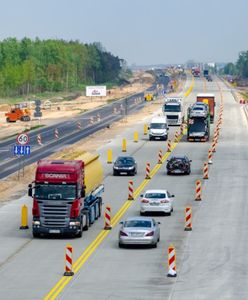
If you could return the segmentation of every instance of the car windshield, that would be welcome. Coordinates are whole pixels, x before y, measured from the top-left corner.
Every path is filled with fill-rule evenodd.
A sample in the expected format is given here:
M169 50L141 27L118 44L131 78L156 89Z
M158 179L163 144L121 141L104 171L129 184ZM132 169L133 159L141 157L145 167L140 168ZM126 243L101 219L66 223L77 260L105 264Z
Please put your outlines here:
M122 164L127 165L133 165L134 163L134 162L133 158L124 157L122 158L118 158L116 162L117 165L124 165Z
M176 162L184 162L184 159L182 158L173 158L169 161L173 163Z
M181 110L181 105L173 105L165 104L164 107L164 112L180 112Z
M34 196L36 199L59 200L72 200L76 198L76 185L64 185L55 184L51 185L47 184L38 184L40 185L36 185L35 190Z
M193 110L202 110L203 112L204 108L201 106L196 106L198 107L193 107Z
M152 225L151 221L145 220L129 220L131 221L127 221L124 223L124 227L143 227L148 228L152 227Z
M166 129L166 124L164 123L151 123L150 126L151 129Z
M166 194L164 193L146 193L145 196L145 198L149 198L156 199L166 198Z
M191 123L189 127L189 131L190 133L193 132L205 132L206 127L205 122L200 119L199 120L197 119L191 119Z

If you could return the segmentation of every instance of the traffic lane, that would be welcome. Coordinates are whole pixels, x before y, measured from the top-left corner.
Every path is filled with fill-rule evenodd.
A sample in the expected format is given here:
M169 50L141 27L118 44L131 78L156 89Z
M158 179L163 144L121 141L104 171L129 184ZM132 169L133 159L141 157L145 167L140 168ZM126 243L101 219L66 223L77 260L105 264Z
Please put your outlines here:
M188 176L166 176L164 170L164 164L161 168L158 174L153 178L145 189L152 188L167 188L176 194L174 205L175 211L171 217L154 217L161 222L161 241L158 249L118 249L118 232L119 226L115 227L97 250L83 267L80 272L63 294L62 299L77 299L78 295L84 293L84 299L114 299L118 293L124 299L161 299L169 295L169 288L173 281L166 278L167 266L167 248L170 242L175 244L178 251L179 260L182 251L184 238L188 233L184 233L184 211L185 205L193 202L194 192L194 181L201 175L202 163L202 158L207 151L208 147L207 143L197 145L202 147L195 149L195 144L191 143L180 143L175 150L189 155L189 152L195 156L194 175ZM123 221L126 216L135 216L139 215L139 201L135 201L122 219ZM117 181L112 187L111 192L106 190L106 193L110 193L108 197L115 195L117 200L120 190L120 186ZM148 146L142 155L143 161L147 156L151 156L153 151ZM95 286L94 282L99 282Z
M247 201L247 181L248 171L246 167L246 163L248 158L247 148L248 144L248 134L246 129L247 125L238 105L234 101L230 93L224 92L224 98L225 104L221 134L214 158L214 163L211 169L209 183L206 187L203 194L205 199L202 203L201 208L193 222L194 229L188 243L185 253L185 261L182 266L176 286L171 299L212 299L247 299L248 289L247 285L248 265L247 253L248 249L248 241L247 232L248 226L246 221L248 208Z

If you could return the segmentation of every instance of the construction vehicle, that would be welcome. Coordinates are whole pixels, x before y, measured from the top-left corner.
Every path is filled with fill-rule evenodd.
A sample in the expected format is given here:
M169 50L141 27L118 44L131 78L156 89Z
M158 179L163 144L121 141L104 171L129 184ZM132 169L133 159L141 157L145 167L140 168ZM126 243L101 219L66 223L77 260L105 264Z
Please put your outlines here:
M153 99L153 93L151 92L146 92L144 95L145 102L146 101L152 101Z
M214 94L204 93L200 93L202 94L197 94L196 102L202 102L208 105L209 107L210 118L210 122L212 123L214 122L215 108L215 96Z
M34 183L30 184L28 192L29 196L33 198L33 207L32 211L33 219L33 224L32 229L34 238L43 235L55 234L57 235L68 234L74 237L81 237L84 230L88 230L91 224L101 216L102 204L102 194L104 190L103 182L103 168L98 155L85 152L79 157L79 160L42 160L38 161Z
M15 104L10 110L8 113L5 113L7 123L8 122L15 122L19 120L22 121L26 122L31 120L31 113L29 109L24 107L20 104Z
M168 125L180 125L183 123L184 119L183 107L182 102L182 98L180 97L168 97L167 99L166 97L163 107L163 114L166 116Z
M195 141L205 142L209 140L210 136L210 119L207 107L207 104L206 107L206 113L201 112L200 114L199 111L201 111L195 108L200 108L198 104L196 103L188 108L188 112L187 123L188 127L187 134L187 140L190 141ZM202 109L203 111L203 107L201 107Z

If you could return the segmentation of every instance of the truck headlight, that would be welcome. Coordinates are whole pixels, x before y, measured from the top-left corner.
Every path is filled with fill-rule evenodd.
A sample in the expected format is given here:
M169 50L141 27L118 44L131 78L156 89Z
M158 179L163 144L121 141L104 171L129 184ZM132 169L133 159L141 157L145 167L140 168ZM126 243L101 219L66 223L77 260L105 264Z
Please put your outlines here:
M33 225L38 226L40 225L40 221L33 221Z

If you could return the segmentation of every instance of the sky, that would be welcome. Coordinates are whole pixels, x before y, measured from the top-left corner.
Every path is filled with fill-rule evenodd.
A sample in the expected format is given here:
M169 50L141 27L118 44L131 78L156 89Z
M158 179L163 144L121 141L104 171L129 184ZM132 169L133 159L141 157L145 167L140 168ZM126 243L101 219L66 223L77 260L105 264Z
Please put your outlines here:
M128 64L145 65L183 63L191 59L200 62L236 62L239 52L248 50L248 0L121 0L20 0L2 0L0 12L0 40L10 37L21 39L26 36L32 38L38 37L42 39L55 38L69 40L78 40L85 43L99 42L110 52L126 60Z

